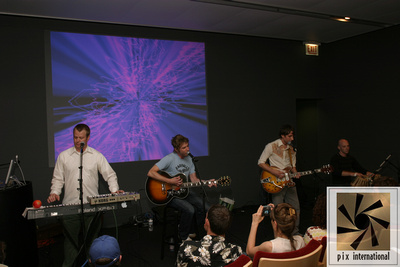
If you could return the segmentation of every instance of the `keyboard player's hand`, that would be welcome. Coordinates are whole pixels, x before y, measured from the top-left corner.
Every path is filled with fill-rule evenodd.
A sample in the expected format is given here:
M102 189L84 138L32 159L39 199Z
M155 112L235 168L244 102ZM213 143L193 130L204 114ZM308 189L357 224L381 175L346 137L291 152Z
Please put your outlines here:
M112 193L114 194L124 193L124 190L120 190L122 189L119 190L115 192Z
M58 201L60 200L60 196L56 194L53 193L52 195L51 193L47 199L47 202L50 203L55 202L53 201Z

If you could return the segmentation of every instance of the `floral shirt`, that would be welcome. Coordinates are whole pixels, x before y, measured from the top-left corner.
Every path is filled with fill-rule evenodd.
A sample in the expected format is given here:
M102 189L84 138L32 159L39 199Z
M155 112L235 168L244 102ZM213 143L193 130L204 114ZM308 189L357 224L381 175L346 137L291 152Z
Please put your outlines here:
M226 242L224 237L220 236L216 236L206 235L201 240L197 241L185 241L180 247L177 258L177 266L180 267L207 266L217 267L220 266L224 266L234 261L243 253L241 247L236 245L231 244Z

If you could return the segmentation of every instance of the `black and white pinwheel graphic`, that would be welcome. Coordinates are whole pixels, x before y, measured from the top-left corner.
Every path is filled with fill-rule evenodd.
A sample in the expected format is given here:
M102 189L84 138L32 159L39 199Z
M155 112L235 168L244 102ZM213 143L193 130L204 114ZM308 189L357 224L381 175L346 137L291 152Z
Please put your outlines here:
M378 224L379 225L386 229L388 229L390 222L376 216L371 215L372 211L376 211L379 209L384 208L381 199L370 201L370 203L365 203L364 195L357 192L355 201L354 214L350 214L348 210L353 210L353 207L347 206L346 208L346 204L341 204L338 209L338 212L342 213L348 221L353 227L349 227L337 226L337 234L354 233L359 232L359 235L354 239L350 245L356 251L360 244L363 240L368 232L370 232L371 242L371 247L379 246L379 242L377 236L376 228ZM362 211L359 207L363 207Z

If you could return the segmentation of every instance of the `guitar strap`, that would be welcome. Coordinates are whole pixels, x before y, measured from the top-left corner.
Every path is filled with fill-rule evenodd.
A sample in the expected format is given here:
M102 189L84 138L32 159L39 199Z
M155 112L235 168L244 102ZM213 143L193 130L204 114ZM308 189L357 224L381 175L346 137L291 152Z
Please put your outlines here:
M292 155L291 151L291 147L290 146L288 150L289 156L291 166L291 170L293 168ZM293 183L293 180L292 181Z
M292 155L290 146L288 150L287 149L289 156L290 164L293 169Z

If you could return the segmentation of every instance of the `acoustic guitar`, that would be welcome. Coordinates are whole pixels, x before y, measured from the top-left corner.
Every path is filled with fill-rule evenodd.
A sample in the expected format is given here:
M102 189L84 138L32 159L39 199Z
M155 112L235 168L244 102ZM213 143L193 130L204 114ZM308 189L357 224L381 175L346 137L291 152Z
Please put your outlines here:
M150 177L147 177L145 188L146 194L148 198L153 204L158 205L163 205L169 203L174 197L182 199L186 197L189 193L189 187L199 187L203 185L201 184L207 185L214 184L224 186L229 185L231 181L230 177L226 176L221 177L217 180L211 181L197 182L195 183L191 182L187 182L188 180L185 174L181 173L174 176L172 176L165 172L159 171L160 174L167 178L172 178L178 176L182 179L183 183L179 187L166 183L160 181Z
M327 174L332 173L333 169L333 167L328 164L329 165L325 165L322 167L323 168L306 171L294 173L288 173L286 172L284 177L282 178L278 178L274 175L267 171L263 171L261 177L261 183L263 187L263 189L269 193L277 193L281 191L284 187L291 187L295 186L295 182L291 179L294 177L298 175L302 176L309 175L315 173L323 173Z

